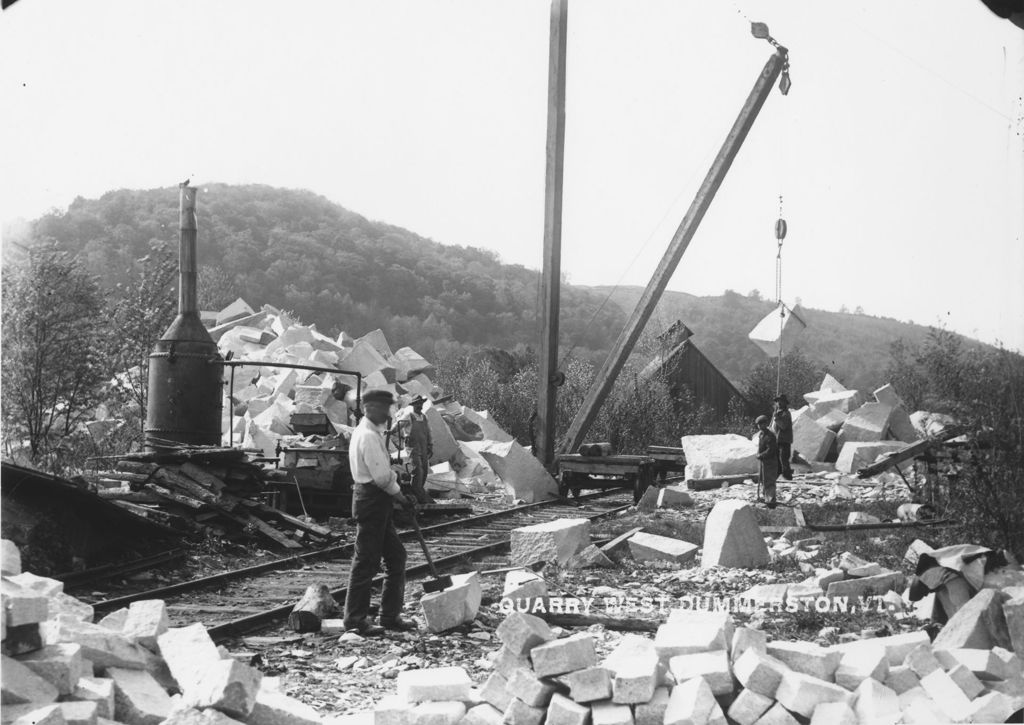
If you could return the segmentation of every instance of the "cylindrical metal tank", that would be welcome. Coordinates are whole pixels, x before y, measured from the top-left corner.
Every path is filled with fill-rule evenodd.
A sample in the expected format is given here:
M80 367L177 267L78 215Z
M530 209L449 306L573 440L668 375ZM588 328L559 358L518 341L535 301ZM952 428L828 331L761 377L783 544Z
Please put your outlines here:
M156 345L149 358L147 415L145 433L147 448L157 450L168 448L167 442L189 445L221 445L222 388L223 368L218 348L200 320L196 292L196 239L197 235L196 206L196 189L183 184L180 191L179 292L179 308L178 315Z

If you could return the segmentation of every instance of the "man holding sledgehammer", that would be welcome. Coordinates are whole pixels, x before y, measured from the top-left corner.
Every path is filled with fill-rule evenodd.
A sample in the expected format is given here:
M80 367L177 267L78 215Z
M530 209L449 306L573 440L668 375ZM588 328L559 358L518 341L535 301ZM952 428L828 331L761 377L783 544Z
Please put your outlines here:
M357 522L356 537L345 607L344 622L346 629L364 636L379 636L387 629L405 631L417 629L415 623L401 617L404 600L406 552L397 532L393 519L394 504L408 506L413 504L401 491L398 475L392 468L385 440L386 425L394 397L387 390L371 390L363 395L362 400L365 415L353 431L349 448L349 461L353 479L352 512ZM381 596L379 627L368 619L372 582L379 570L383 558L385 579Z

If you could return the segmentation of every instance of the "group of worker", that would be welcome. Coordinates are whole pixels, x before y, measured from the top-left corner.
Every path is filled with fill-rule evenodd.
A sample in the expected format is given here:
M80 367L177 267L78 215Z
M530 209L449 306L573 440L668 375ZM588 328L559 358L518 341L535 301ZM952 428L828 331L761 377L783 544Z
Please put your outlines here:
M787 395L781 394L774 398L774 408L771 418L765 415L758 416L755 420L755 425L758 430L757 458L759 462L759 483L763 493L763 498L768 508L775 508L777 504L777 480L780 476L786 480L792 480L793 473L791 465L793 434L793 425Z

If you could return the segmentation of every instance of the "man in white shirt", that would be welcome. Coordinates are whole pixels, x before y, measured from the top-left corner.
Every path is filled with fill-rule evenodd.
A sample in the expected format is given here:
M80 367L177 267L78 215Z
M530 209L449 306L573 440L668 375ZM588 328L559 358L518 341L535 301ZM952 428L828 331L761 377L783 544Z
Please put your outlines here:
M346 629L367 636L378 636L386 629L405 631L417 628L415 624L401 617L404 599L406 552L395 527L393 519L394 504L406 505L410 503L402 493L386 447L385 437L386 423L394 399L390 391L374 390L366 393L362 399L365 415L353 431L349 447L349 462L354 483L352 510L357 523L356 538L346 599L344 621ZM373 580L379 571L382 558L384 563L385 575L380 608L380 626L374 625L368 618Z

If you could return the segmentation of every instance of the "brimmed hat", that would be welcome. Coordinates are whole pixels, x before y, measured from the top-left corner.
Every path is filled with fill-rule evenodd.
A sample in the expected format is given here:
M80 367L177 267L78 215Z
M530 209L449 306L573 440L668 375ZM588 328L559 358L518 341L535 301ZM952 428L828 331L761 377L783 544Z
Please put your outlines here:
M763 423L767 425L769 422L769 418L764 415L760 415L754 421L757 426Z
M414 397L413 397L409 404L412 406L426 402L427 399L422 395L418 394Z
M384 403L390 405L395 402L393 394L390 391L378 389L368 391L362 395L362 403Z

